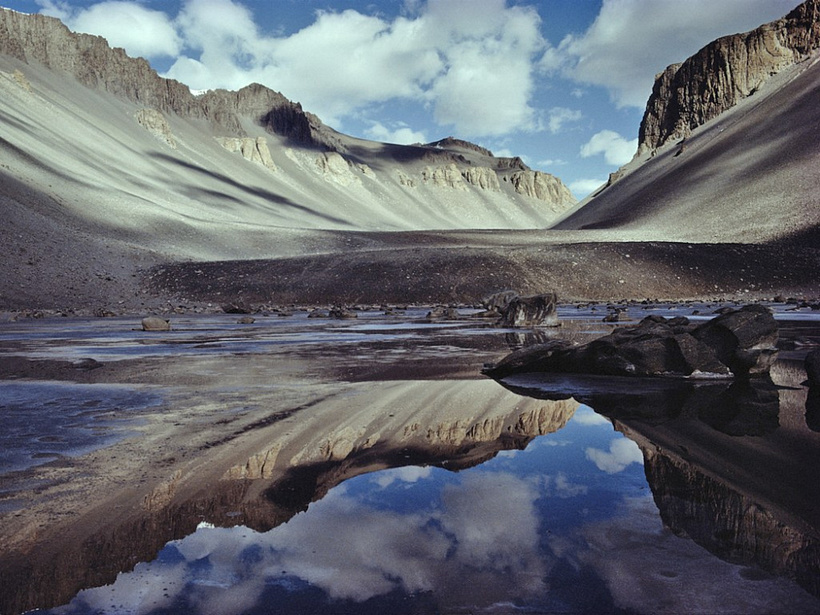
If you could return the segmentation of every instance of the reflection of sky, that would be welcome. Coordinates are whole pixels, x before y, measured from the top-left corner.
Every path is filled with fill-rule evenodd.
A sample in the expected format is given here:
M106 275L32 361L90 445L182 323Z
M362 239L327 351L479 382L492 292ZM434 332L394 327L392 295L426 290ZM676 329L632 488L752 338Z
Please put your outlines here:
M662 526L633 444L583 406L562 431L535 439L526 450L502 455L478 467L455 474L438 468L401 468L359 476L342 484L284 525L262 534L243 527L217 528L204 526L187 538L169 543L156 559L120 576L114 585L85 591L60 613L120 612L125 613L191 612L207 614L254 613L428 613L444 611L509 613L516 609L555 612L746 612L816 612L819 603L788 582L750 574L741 567L722 562L687 539L676 537Z

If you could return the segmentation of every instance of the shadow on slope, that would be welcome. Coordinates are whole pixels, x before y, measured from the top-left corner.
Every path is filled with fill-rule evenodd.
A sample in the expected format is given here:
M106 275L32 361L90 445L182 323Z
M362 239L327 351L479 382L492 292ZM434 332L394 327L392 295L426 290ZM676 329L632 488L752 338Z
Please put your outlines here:
M769 93L761 92L710 122L676 147L663 151L602 191L553 227L557 229L645 229L655 237L701 241L715 239L757 241L820 226L816 189L820 176L817 160L820 155L820 114L816 102L820 96L820 64L795 67L799 72L783 85Z

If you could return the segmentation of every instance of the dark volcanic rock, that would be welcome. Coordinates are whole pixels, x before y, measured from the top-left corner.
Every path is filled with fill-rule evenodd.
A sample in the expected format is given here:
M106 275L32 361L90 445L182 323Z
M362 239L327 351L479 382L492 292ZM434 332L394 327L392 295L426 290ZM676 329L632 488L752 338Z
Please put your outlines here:
M635 326L617 329L612 333L581 346L574 346L563 340L523 349L509 355L496 365L485 368L484 373L494 378L503 378L509 374L539 372L576 373L615 376L694 376L707 374L725 376L733 375L743 377L767 374L776 355L777 325L771 312L763 306L750 305L718 317L698 327L682 317L668 319L651 315Z

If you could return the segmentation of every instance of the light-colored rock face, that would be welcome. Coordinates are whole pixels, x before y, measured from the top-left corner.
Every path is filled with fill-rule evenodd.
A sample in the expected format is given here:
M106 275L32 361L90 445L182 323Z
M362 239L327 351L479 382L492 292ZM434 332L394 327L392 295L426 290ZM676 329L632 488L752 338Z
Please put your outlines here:
M763 26L747 33L723 37L711 43L681 64L674 64L658 75L641 124L639 136L639 152L652 151L665 144L688 136L693 129L716 117L756 91L774 74L804 58L820 46L820 1L807 0L784 18Z
M497 192L501 190L499 179L497 173L493 169L486 167L469 167L462 172L464 179L471 184L483 190L488 190Z
M157 110L144 108L137 111L135 117L138 123L161 141L173 149L177 149L177 144L172 133L171 128L163 114Z
M468 190L462 177L460 169L453 163L437 167L426 167L422 172L422 178L424 182L440 188L449 188L459 190Z
M340 154L336 152L325 152L316 158L316 166L323 177L327 180L338 184L344 187L361 184L361 179L357 174L357 170L361 173L360 169L354 170L346 159Z
M515 172L510 176L510 180L516 191L520 194L551 203L558 204L572 203L574 198L568 188L558 179L551 175L537 171L526 170Z
M245 160L259 164L272 171L276 171L277 168L273 160L266 138L262 137L253 138L247 137L217 137L217 141L227 150L231 152L237 152L241 154Z

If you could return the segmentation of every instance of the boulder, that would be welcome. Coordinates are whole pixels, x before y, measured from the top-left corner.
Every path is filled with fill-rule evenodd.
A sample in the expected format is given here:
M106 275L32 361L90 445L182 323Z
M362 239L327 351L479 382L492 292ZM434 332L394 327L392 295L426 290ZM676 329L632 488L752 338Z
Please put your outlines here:
M457 320L463 318L462 314L455 308L442 306L438 306L426 314L426 318L433 320Z
M221 308L225 314L249 314L253 311L244 302L240 301L232 302L222 305Z
M141 323L144 331L169 331L171 328L170 321L156 316L150 316L142 319Z
M494 311L499 315L506 309L510 302L519 297L519 294L513 290L505 290L491 295L482 300L482 304L486 309L488 311Z
M555 292L526 297L514 297L501 311L501 319L499 323L502 326L515 327L558 326L558 318L556 309L557 299Z
M340 306L336 306L329 310L328 314L330 318L339 319L354 319L358 317L357 313L350 310L346 308Z
M617 329L610 334L578 347L565 340L557 340L513 352L497 364L485 367L484 373L496 379L519 373L549 372L620 376L675 376L698 377L733 376L744 377L766 375L776 356L777 325L771 312L764 306L750 305L719 316L697 327L684 317L668 319L655 315L646 317L637 325Z
M696 381L688 379L643 379L638 383L631 379L591 375L542 374L529 374L526 378L501 382L502 386L520 395L549 400L573 399L594 409L598 413L615 420L624 421L637 420L650 425L662 424L672 419L697 420L716 430L731 436L761 436L775 431L779 426L779 413L780 409L778 388L769 377L747 379Z

